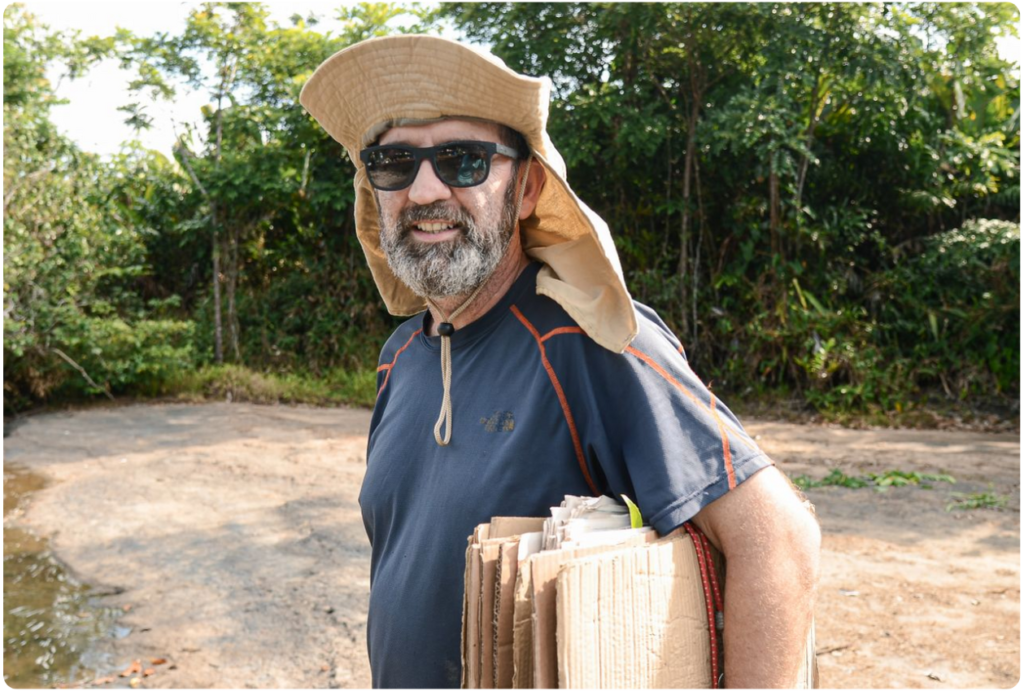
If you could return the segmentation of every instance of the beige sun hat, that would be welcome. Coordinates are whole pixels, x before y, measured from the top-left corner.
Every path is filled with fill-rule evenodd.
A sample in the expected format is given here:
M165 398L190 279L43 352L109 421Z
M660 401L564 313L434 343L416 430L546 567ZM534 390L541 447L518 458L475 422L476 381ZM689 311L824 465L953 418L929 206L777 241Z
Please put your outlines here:
M399 35L366 40L340 51L322 63L301 91L300 103L346 151L357 167L355 216L357 233L376 283L391 315L408 316L425 310L426 302L393 274L380 247L378 213L373 192L358 154L391 126L428 123L449 117L492 121L513 128L524 136L534 156L545 168L548 176L532 216L520 223L525 254L545 264L537 276L537 292L557 301L591 338L613 352L622 352L637 334L637 319L607 223L578 199L566 182L565 164L546 132L551 80L517 74L492 55L444 38L421 35Z

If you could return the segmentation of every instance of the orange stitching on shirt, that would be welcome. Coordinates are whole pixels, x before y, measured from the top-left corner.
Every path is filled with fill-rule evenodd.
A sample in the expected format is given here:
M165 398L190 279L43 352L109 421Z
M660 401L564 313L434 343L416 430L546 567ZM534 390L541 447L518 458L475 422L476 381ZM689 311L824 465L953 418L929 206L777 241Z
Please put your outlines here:
M651 357L631 346L627 346L626 351L635 356L647 364L666 380L671 383L689 398L693 402L708 412L708 409L690 390L672 376L652 359Z
M698 399L682 384L670 375L647 355L636 349L630 346L626 350L639 358L649 365L664 378L682 391L695 403L702 408L705 412L710 413L710 409ZM753 451L763 453L759 447L747 438L737 430L732 430L743 444ZM726 421L722 421L728 430L732 425ZM699 377L696 378L700 381Z
M735 488L735 478L732 465L730 449L724 423L714 409L714 396L709 392L711 396L712 407L710 408L701 401L685 386L666 371L649 356L629 345L626 350L647 364L665 379L672 384L703 410L715 419L722 435L725 466L729 476L729 489ZM741 435L737 435L739 439L752 450L758 450L756 446L750 443Z
M383 368L387 368L387 374L383 383L380 389L377 393L378 398L387 385L392 372L399 356L412 342L414 338L422 332L422 329L418 329L412 334L408 340L396 353L391 363L382 366L378 369L378 373Z
M521 322L530 332L537 342L540 353L542 363L551 381L564 413L569 429L580 468L588 485L595 496L601 496L589 473L576 427L568 402L555 372L547 358L545 348L543 344L543 339L536 329L518 309L514 304L509 308ZM548 335L554 335L553 331ZM562 327L566 328L576 328L574 327Z
M540 337L540 341L544 342L554 336L564 334L581 334L586 335L583 329L579 327L573 327L560 327L552 330Z
M730 490L735 488L736 484L735 474L732 462L729 442L726 430L722 421L715 408L715 399L714 394L709 392L710 396L710 409L718 426L722 440L725 466L727 471L728 479L728 486Z

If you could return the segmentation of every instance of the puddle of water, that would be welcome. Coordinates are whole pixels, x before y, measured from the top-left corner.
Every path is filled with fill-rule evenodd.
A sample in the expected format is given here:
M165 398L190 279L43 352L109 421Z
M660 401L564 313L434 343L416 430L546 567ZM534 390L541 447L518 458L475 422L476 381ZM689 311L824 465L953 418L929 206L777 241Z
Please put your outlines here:
M116 618L121 612L101 605L102 595L74 578L49 549L47 541L21 529L7 526L8 518L14 518L22 511L29 495L45 486L43 478L17 465L5 464L3 470L4 515L3 598L4 619L3 626L4 681L13 688L41 688L90 680L113 669L111 660L94 649L93 642L116 634Z

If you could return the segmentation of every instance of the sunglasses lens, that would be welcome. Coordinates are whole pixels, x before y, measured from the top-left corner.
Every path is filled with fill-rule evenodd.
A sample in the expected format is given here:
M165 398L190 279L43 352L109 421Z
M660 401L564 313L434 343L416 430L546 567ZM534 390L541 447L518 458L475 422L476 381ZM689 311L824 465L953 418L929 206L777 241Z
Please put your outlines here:
M416 160L413 153L402 149L381 147L373 150L366 162L366 170L371 182L376 188L386 190L394 190L401 189L411 184L416 171Z
M438 173L442 181L453 187L466 187L480 184L487 178L489 171L490 156L484 147L471 144L455 144L437 150L435 159Z
M430 156L441 181L452 187L468 187L478 185L487 179L490 167L491 153L486 145L469 142L461 142L429 149L415 149L403 146L382 146L364 150L362 155L371 184L377 189L389 191L404 189L413 183L423 156Z

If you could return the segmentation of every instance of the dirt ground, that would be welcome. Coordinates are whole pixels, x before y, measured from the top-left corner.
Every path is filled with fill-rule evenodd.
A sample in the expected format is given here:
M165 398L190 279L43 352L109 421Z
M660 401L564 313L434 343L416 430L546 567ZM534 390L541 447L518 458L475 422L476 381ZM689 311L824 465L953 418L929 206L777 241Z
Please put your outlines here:
M46 476L51 484L35 495L19 523L46 537L79 579L117 592L108 604L129 609L120 619L132 634L99 642L126 667L134 659L164 657L170 661L141 683L148 688L368 687L370 680L364 649L370 556L356 502L365 461L366 410L224 404L137 405L33 416L18 424L4 442L5 463L16 463ZM823 688L919 688L1012 687L1020 677L1020 435L935 431L866 430L748 421L746 427L785 472L820 479L835 467L852 476L896 470L951 474L958 483L892 488L884 492L833 486L809 489L824 532L823 566L817 615L817 650ZM946 511L954 494L996 493L1009 499L1003 510Z

